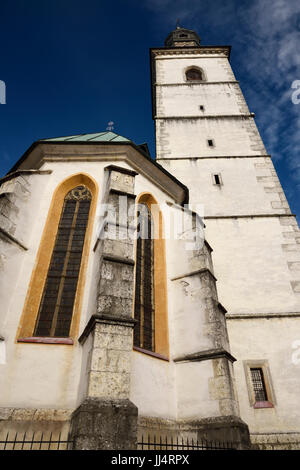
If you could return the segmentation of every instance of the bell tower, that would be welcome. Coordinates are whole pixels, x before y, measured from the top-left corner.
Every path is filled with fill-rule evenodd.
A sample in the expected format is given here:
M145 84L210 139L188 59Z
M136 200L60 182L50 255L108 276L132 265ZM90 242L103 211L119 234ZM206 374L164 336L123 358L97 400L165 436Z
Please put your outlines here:
M166 37L165 47L151 49L152 92L156 139L156 160L190 189L190 209L197 211L198 204L203 205L207 240L213 249L213 262L220 302L227 310L226 317L232 355L236 356L235 373L242 418L255 433L267 433L279 429L285 432L293 432L299 428L300 414L291 416L289 409L291 399L296 403L295 393L299 372L291 361L292 345L296 339L293 328L300 328L300 234L297 222L291 211L270 156L267 152L255 123L255 115L250 111L230 64L231 46L203 46L196 32L178 27ZM269 410L264 410L267 419L263 421L255 407L250 373L253 363L261 365L269 395ZM279 351L290 351L290 355L284 359ZM271 410L277 407L278 418ZM284 336L281 330L284 321Z

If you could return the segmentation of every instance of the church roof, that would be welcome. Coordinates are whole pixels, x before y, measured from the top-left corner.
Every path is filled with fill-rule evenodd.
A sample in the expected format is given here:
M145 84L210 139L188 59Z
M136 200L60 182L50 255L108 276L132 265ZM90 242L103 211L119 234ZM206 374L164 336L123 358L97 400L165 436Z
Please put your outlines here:
M75 159L78 159L78 150L73 150L78 146L82 146L85 157L95 161L94 147L108 147L103 156L107 161L107 156L111 155L113 161L126 161L147 178L157 182L157 184L177 201L181 204L188 202L189 195L188 188L155 160L151 158L147 143L137 145L131 140L127 138L110 131L104 131L102 132L41 139L34 142L16 163L8 172L6 176L0 179L0 184L6 180L9 176L18 171L28 171L40 168L46 153L48 158L52 157L57 160L63 159L66 154L69 159L72 152ZM101 160L101 153L98 152L96 157ZM111 146L115 148L109 150ZM53 156L51 150L53 150Z
M133 142L127 138L110 131L105 131L103 132L93 133L68 136L59 137L51 138L41 139L37 142L89 142L87 141L96 142Z

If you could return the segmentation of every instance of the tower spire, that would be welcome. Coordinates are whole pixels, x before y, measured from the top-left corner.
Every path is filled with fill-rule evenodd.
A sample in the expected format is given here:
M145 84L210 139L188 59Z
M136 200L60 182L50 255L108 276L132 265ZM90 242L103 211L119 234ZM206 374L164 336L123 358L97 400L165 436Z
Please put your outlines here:
M200 46L200 38L196 32L192 30L185 29L179 25L179 20L177 17L176 24L176 29L170 33L167 37L165 41L165 47L195 47Z

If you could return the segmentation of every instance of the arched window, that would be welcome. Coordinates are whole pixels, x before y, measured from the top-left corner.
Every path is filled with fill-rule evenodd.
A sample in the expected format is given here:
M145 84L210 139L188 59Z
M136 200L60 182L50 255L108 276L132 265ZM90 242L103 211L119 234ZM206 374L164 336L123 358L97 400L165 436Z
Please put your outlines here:
M163 237L163 225L162 214L156 201L150 194L144 193L137 198L137 227L138 235L136 243L135 283L134 316L136 323L134 330L134 348L143 352L150 352L159 357L167 359L169 354L168 337L167 302L167 291L165 261L165 241Z
M137 246L136 249L136 274L135 297L135 318L137 321L134 331L134 345L141 348L151 351L155 351L154 318L155 313L154 290L154 251L153 228L153 222L150 210L145 203L139 203L138 208Z
M98 187L92 177L83 173L79 173L71 176L62 181L54 192L51 202L35 263L32 273L16 338L18 342L29 342L73 344L75 337L78 333L85 278L88 260L88 256L97 201Z
M201 81L204 79L203 76L203 72L199 69L195 67L191 68L186 71L186 80L189 81Z
M82 185L76 187L69 191L65 198L49 268L41 302L35 327L34 336L59 337L68 337L71 323L74 303L78 280L83 248L91 202L91 194L86 186Z

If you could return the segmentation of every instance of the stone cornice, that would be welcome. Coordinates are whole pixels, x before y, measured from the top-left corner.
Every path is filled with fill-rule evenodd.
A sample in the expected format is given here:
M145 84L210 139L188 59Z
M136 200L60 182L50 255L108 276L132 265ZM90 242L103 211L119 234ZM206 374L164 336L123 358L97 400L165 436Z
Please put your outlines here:
M224 114L220 115L216 114L212 115L201 115L194 116L196 115L186 116L154 116L154 119L159 120L186 120L184 119L191 120L196 120L201 119L199 120L210 119L228 119L226 118L235 119L241 119L250 118L254 119L255 115L254 113L250 113L248 114Z
M120 166L114 165L109 165L103 169L106 171L113 171L128 175L134 177L138 175L138 174L136 171L125 168Z
M0 235L1 235L8 240L8 242L12 243L16 245L20 248L26 251L29 249L18 240L2 228L0 228Z
M113 262L117 263L130 265L134 266L135 265L135 261L131 259L113 255L111 254L104 254L103 256L103 260L106 261Z
M220 55L229 58L230 56L231 46L200 46L196 47L186 47L180 48L176 47L172 48L154 48L150 49L150 53L151 53L153 57L160 56L181 56L188 55L186 56L193 55L203 56L214 55L212 56Z
M236 360L229 352L222 348L218 348L216 349L212 349L184 355L173 359L173 361L177 363L180 362L197 362L201 361L214 359L219 358L225 358L231 361L231 362L235 362Z
M154 83L153 85L157 87L165 87L184 86L188 86L190 87L196 85L206 85L233 84L239 84L239 81L235 80L221 81L210 81L210 82L201 80L203 81L179 82L181 83Z
M93 331L97 323L101 323L113 325L118 325L126 327L133 328L136 322L135 318L129 317L119 317L112 315L105 315L93 314L89 320L78 340L81 345L83 345L91 332Z
M19 176L36 175L34 174L43 175L48 175L52 173L52 170L18 170L4 176L1 178L0 179L0 185L7 181L11 179L13 179Z
M220 158L221 159L242 158L271 158L271 155L267 154L262 154L264 155L259 154L261 155L240 155L236 156L234 155L230 156L226 155L210 155L198 157L193 156L187 157L167 157L157 158L156 160L158 161L163 160L161 161L168 160L191 160L212 159L216 159Z
M206 220L207 219L224 219L243 218L252 218L271 217L292 217L290 216L296 217L296 215L291 213L277 213L273 214L260 214L232 215L222 215L210 216L206 216L202 217Z
M212 272L208 268L204 268L202 269L197 270L187 273L171 278L171 281L174 281L182 279L186 277L188 277L200 274L200 275L205 274L209 274L216 283L217 280Z
M267 319L274 318L291 317L289 318L296 317L300 317L300 312L278 312L276 313L250 313L230 314L226 313L226 319L231 320L256 319Z
M137 196L134 194L124 191L119 190L114 188L112 188L108 191L112 194L116 194L118 195L127 197L132 199L136 199Z

